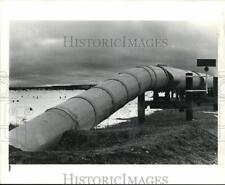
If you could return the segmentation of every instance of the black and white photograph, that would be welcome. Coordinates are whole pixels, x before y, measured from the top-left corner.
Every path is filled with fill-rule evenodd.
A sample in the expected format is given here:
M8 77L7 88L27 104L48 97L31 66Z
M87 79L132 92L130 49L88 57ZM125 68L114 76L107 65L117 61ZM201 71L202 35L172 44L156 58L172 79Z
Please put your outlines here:
M217 130L218 126L217 99L217 67L218 25L206 22L164 21L11 21L10 26L10 94L10 105L9 160L10 164L217 164L218 155Z
M181 1L163 0L140 1L119 0L113 1L91 0L74 1L66 0L32 0L5 0L0 2L0 166L0 183L7 184L223 184L225 180L225 114L223 114L225 102L225 2L212 0Z

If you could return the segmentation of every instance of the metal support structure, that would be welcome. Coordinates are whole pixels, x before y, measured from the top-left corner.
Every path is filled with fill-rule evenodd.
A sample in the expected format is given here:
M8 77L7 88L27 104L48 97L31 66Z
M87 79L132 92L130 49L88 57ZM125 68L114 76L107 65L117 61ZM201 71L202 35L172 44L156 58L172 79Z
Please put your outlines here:
M145 119L145 93L144 93L138 96L138 121L140 124L144 123Z
M193 91L192 93L193 87L193 73L186 73L186 120L189 121L193 120Z
M174 91L168 90L165 91L165 96L163 97L159 97L159 93L158 91L154 91L153 96L153 100L147 101L145 101L145 95L144 93L138 96L138 102L137 106L138 114L138 122L141 124L145 122L145 109L148 107L146 106L150 106L150 108L156 109L160 108L161 109L178 109L183 112L186 106L186 101L185 103L184 98L182 99L175 99L177 98L172 96L173 92ZM177 93L178 95L178 92Z
M208 73L209 69L208 66L205 66L204 70L206 74L206 78L205 82L206 86L205 84L206 90L206 94L208 94Z
M170 91L168 89L165 93L165 100L168 101L170 100Z
M177 89L175 93L176 99L177 100L179 100L179 93Z
M213 94L215 99L214 106L213 104L214 111L218 111L218 77L214 77L213 80Z
M158 91L155 90L153 93L153 101L157 102L159 99L159 95Z

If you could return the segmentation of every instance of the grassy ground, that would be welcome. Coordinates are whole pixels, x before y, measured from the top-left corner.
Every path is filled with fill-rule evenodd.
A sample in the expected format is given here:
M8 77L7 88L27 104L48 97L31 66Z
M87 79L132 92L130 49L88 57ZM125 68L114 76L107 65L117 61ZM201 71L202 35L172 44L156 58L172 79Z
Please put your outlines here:
M48 150L43 152L26 152L20 151L10 146L9 159L11 164L217 164L217 113L213 112L212 106L206 106L204 107L196 107L195 109L193 121L185 121L185 112L180 112L175 109L158 111L146 118L146 123L141 125L137 123L137 118L132 118L126 122L105 129L88 131L69 131L64 134L59 144Z

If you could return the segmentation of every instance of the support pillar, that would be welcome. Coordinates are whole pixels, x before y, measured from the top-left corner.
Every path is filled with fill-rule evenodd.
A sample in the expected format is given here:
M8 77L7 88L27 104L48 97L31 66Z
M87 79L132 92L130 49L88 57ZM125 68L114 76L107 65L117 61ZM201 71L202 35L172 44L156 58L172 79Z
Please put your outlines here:
M218 111L218 77L214 77L213 80L213 94L215 99L213 107L214 109L214 111Z
M171 99L177 98L175 96L175 91L173 89L171 92Z
M138 96L138 121L140 124L144 123L145 119L145 93L144 93Z
M157 102L159 98L158 90L157 92L156 89L153 93L153 101Z
M165 92L165 97L166 101L169 101L170 99L170 91L168 90L166 91Z
M179 100L179 93L177 89L175 92L175 93L176 98L175 96L176 100Z
M188 121L192 121L193 119L193 91L192 93L193 87L193 74L191 73L186 73L186 120Z

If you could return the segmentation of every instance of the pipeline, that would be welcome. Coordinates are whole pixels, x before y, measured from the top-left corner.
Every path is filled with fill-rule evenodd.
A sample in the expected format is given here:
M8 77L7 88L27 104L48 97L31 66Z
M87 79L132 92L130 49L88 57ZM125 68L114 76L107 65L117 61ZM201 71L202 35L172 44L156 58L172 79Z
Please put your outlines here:
M9 144L24 151L41 151L46 149L57 143L60 139L64 132L72 129L81 130L90 130L133 99L147 91L152 90L163 91L168 89L185 90L185 75L188 71L171 67L160 65L156 66L140 66L126 70L111 78L104 81L100 84L58 105L47 110L43 113L24 124L14 129L9 132ZM196 76L193 80L193 88L203 88L205 83L205 78L200 76L203 74L200 74L195 72ZM211 85L212 83L212 76L208 79Z

